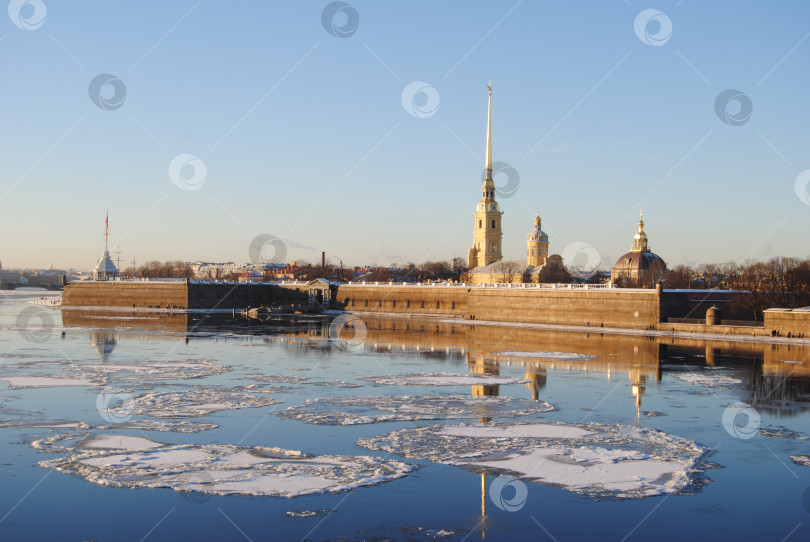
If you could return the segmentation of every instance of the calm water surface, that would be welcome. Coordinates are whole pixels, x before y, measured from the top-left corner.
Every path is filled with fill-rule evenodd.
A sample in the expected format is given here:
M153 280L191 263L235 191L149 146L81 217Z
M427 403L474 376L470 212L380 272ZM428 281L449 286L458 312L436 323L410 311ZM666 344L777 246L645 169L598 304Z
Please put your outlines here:
M0 377L53 374L89 365L208 359L230 370L206 378L118 383L113 373L104 386L13 388L0 379L0 451L0 540L432 540L775 540L810 540L810 467L791 462L790 456L810 455L810 388L810 347L586 334L441 322L431 319L363 318L365 337L329 343L330 321L306 316L260 323L218 316L47 310L29 303L30 297L0 297ZM345 426L317 425L273 414L318 397L413 395L467 395L494 395L549 402L556 410L515 420L650 427L691 440L711 450L693 484L678 494L631 499L594 498L561 488L518 479L528 492L513 512L491 497L492 483L502 474L388 455L357 446L358 439L433 424L475 423L479 420L418 420ZM314 454L370 455L409 462L420 467L403 478L346 492L289 498L192 494L165 489L105 487L37 464L67 454L39 452L31 442L76 430L13 426L22 420L77 420L91 427L80 433L144 436L159 442L278 447ZM271 394L280 404L220 411L194 419L219 426L196 434L96 428L107 424L96 406L99 393L113 386L134 394L193 386L222 389L255 384L253 374L301 376L308 379ZM425 372L496 375L518 379L519 383L496 386L415 386L379 385L357 377ZM724 424L723 415L734 402L749 404L760 419L750 435ZM573 359L496 355L513 351L581 354ZM316 511L311 517L289 517L295 511ZM685 374L708 378L691 382L677 377ZM43 319L54 328L37 329Z

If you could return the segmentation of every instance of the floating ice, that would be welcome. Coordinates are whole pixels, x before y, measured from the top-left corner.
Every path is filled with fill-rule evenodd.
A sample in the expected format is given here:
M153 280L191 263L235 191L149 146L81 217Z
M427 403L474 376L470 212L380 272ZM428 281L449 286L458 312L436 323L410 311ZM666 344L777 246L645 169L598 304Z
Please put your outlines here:
M217 411L261 407L276 404L277 401L260 393L235 392L226 388L215 388L193 387L189 389L159 392L151 392L135 397L132 402L110 409L111 415L123 419L130 415L143 415L159 418L178 418L201 417Z
M810 467L810 455L798 455L796 456L790 456L790 458L796 465L806 466Z
M133 429L145 431L168 432L174 432L190 434L218 428L219 425L191 420L128 420L126 422L97 427L98 430L121 429Z
M359 379L381 385L406 386L410 385L419 386L457 386L480 385L506 385L524 383L523 379L495 376L487 374L468 374L436 373L426 372L428 373L417 373L390 375L357 377Z
M682 381L694 384L704 385L709 387L722 388L732 387L740 385L744 382L738 379L725 376L711 374L691 373L676 373L675 376Z
M542 351L536 352L512 351L495 352L496 356L528 358L553 359L564 361L582 361L596 358L598 356L578 353L558 352L546 352Z
M77 378L50 376L5 376L0 379L8 382L10 388L25 388L48 387L73 387L80 386L89 387L95 384L86 378Z
M37 428L60 429L89 429L90 426L80 421L66 420L23 419L13 420L7 419L5 420L0 420L0 428Z
M694 442L652 429L622 426L609 426L592 423L584 424L498 422L489 424L445 426L431 426L395 431L384 436L359 439L358 444L371 450L385 451L411 459L426 460L478 470L513 473L523 479L556 486L592 497L637 498L663 494L683 493L695 483L694 475L700 471L700 461L708 451Z
M86 439L78 444L90 442L97 449L86 449L64 458L41 461L40 466L79 476L99 485L133 488L169 488L179 491L189 491L220 495L243 495L289 497L321 493L336 493L389 481L405 476L417 467L402 462L363 456L328 455L312 456L296 451L274 448L225 445L167 445L138 437L119 437L109 436ZM122 447L113 450L118 442Z
M311 517L328 514L332 512L333 510L320 509L315 511L311 510L288 511L284 514L288 517L300 517L302 518L307 517Z
M314 424L333 425L354 425L386 422L432 420L489 418L508 418L524 416L550 411L555 408L546 402L508 397L478 397L463 395L446 395L440 396L348 396L311 399L302 405L290 407L275 414L291 419L299 420Z
M344 381L335 381L313 380L307 376L293 375L275 375L253 374L248 376L248 378L261 382L277 384L306 384L318 386L330 386L342 388L356 388L360 385L348 383ZM293 389L291 386L289 389Z
M75 444L75 448L94 450L129 450L134 451L147 450L164 446L164 444L156 442L144 437L119 435L94 435L80 441Z

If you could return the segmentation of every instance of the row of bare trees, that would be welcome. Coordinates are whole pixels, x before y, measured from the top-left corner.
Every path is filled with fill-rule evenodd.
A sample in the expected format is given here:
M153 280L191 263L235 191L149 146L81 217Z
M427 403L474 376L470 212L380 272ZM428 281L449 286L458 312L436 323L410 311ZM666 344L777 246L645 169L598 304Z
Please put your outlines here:
M169 261L165 262L155 261L149 261L137 267L130 267L121 272L122 276L126 278L185 278L194 276L191 268L187 263L180 261Z
M756 319L761 319L763 310L773 307L792 308L810 306L810 260L788 257L776 257L764 262L747 259L744 263L703 264L695 268L683 265L677 266L670 271L665 280L665 287L670 288L726 289L740 291L739 302L751 310Z

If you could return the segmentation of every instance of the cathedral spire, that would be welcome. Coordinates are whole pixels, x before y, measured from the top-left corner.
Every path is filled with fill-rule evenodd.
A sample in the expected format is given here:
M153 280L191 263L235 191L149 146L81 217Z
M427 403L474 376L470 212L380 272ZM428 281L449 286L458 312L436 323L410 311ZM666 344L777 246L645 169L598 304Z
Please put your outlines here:
M648 239L647 235L644 231L643 212L641 210L638 225L638 230L634 237L633 251L648 251Z
M491 80L487 86L489 91L488 106L488 120L487 125L486 148L486 162L485 166L486 172L486 180L492 180L492 158L491 135L491 99L492 93Z

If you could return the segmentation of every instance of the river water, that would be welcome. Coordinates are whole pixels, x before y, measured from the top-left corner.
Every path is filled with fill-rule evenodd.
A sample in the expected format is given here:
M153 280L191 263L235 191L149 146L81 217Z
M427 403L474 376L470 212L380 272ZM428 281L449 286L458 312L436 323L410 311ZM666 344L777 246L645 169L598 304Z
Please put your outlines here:
M298 315L249 321L229 313L212 315L60 309L30 303L36 295L0 295L0 540L561 540L810 540L810 419L810 346L757 342L709 342L698 339L577 333L424 318Z

